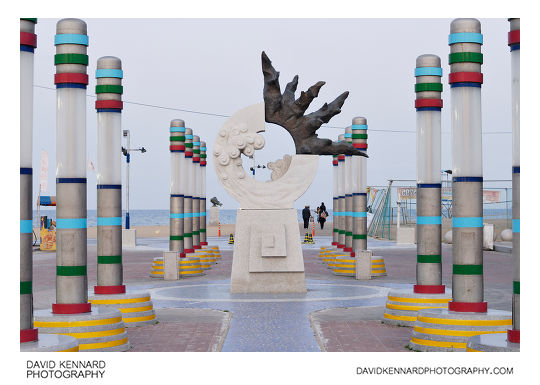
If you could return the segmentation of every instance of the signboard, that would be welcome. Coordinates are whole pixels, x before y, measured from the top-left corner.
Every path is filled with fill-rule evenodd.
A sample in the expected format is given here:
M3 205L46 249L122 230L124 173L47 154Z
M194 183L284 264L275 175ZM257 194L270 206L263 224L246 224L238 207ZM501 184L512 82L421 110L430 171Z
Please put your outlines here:
M397 187L398 200L416 200L416 187ZM483 203L496 203L500 202L501 192L500 190L483 190ZM448 202L452 201L452 187L442 187L441 190L441 197L442 201Z

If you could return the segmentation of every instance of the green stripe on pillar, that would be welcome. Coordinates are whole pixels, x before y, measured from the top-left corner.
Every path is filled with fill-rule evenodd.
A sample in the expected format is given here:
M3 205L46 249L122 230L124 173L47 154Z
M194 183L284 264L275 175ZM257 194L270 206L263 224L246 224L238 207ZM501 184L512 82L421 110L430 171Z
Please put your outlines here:
M441 255L417 255L417 262L420 263L441 263Z
M98 264L121 264L122 262L122 256L120 255L116 255L112 256L98 256L97 258Z
M353 234L353 239L367 239L367 234Z
M170 139L170 141L185 141L185 136L171 136Z
M20 284L20 293L21 295L26 294L32 294L32 281L21 281Z
M513 293L516 294L520 294L520 281L513 281Z
M192 237L192 233L184 233L184 238L188 237Z
M95 90L96 94L101 93L111 93L122 94L123 92L123 86L121 85L96 85L96 89Z
M415 84L415 92L432 91L442 92L443 88L443 87L442 83L419 83Z
M333 232L338 232L340 231L336 228L333 228Z
M206 228L201 228L200 231L200 233L206 233Z
M461 62L471 62L483 64L483 54L478 52L455 52L450 54L449 55L449 64L451 64Z
M353 235L352 232L345 232L345 235L348 236L352 236Z
M353 133L352 135L352 139L366 139L368 138L368 134L357 134Z
M170 238L170 240L183 240L184 238L184 236L180 235L171 235Z
M207 155L205 154L200 154L200 158L202 159L207 158Z
M193 149L193 153L196 154L200 154L200 150L198 149Z
M345 230L339 230L339 234L345 234Z
M185 147L188 148L192 148L193 147L193 143L185 143Z
M191 233L194 235L199 235L199 231L195 230Z
M63 64L77 64L88 65L88 55L84 54L69 53L65 53L63 54L55 54L54 60L54 64L56 65Z
M57 266L56 273L59 276L82 276L87 275L87 266Z
M460 275L482 275L483 273L483 265L458 265L454 264L453 267L453 274Z

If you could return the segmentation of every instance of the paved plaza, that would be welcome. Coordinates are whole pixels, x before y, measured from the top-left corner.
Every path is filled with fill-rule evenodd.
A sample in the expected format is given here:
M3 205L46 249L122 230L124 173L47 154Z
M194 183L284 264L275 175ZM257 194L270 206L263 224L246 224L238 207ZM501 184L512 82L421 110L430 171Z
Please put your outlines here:
M368 247L376 255L384 258L388 275L360 282L351 277L336 276L317 258L320 247L329 245L331 240L329 236L314 237L315 243L302 245L306 278L307 294L231 294L229 291L233 246L228 244L228 237L209 237L209 245L219 245L222 257L204 276L185 278L173 282L149 278L153 258L168 250L168 240L164 238L138 238L136 247L123 249L124 282L128 292L149 291L159 322L154 325L127 328L133 352L176 351L304 352L323 351L373 352L377 351L408 352L407 346L412 328L386 325L381 322L388 292L392 289L411 289L416 279L416 245L397 246L394 242L369 239ZM512 290L512 258L510 253L484 251L485 298L489 308L510 311ZM49 309L55 298L55 253L34 252L34 309ZM88 240L88 288L94 288L96 274L96 241ZM452 246L443 244L443 284L451 288Z

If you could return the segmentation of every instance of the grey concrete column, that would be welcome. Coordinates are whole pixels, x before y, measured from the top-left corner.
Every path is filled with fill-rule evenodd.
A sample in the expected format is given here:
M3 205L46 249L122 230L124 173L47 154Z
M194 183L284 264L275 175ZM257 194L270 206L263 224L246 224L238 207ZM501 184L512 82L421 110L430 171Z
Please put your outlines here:
M345 244L344 251L349 252L353 252L352 244L353 242L353 219L352 215L353 205L353 195L352 186L353 182L350 177L353 177L352 172L353 164L352 166L353 158L351 155L345 155L345 159L344 163L345 167L345 178L344 182L345 192L345 240ZM350 126L345 128L344 140L347 142L352 143L352 130Z
M510 30L508 38L511 53L512 109L513 152L512 159L512 226L513 231L512 244L512 252L514 260L513 275L513 291L512 312L513 316L512 329L508 331L507 336L509 342L516 343L520 343L520 19L518 18L509 18L510 26Z
M441 185L440 180L441 158L441 115L442 101L441 97L442 87L441 79L442 75L441 61L438 56L430 54L419 55L416 61L415 76L416 80L415 89L416 98L415 102L417 135L417 258L416 271L417 283L414 287L414 293L435 294L445 293L445 288L442 284L441 245Z
M356 191L353 191L353 204L352 208L353 216L353 251L367 249L367 168L366 166L367 158L358 156L352 156L356 164L355 170L356 174L352 177L356 178ZM367 119L364 117L353 117L351 128L352 132L351 139L354 147L363 151L367 151Z
M333 214L333 230L332 245L337 247L339 239L339 230L338 225L339 219L338 204L337 183L338 177L337 179L338 167L338 155L333 155L332 165L333 175L333 200L332 204L333 204L332 208Z
M183 167L185 163L185 122L180 119L175 119L170 122L170 141L171 163L171 179L170 202L170 224L169 247L169 251L178 251L181 255L184 251L184 198L185 186L182 186L181 179L186 171Z
M97 83L96 88L97 100L96 105L98 125L98 167L97 190L97 284L94 288L94 294L121 294L126 292L123 283L122 248L122 213L121 180L121 156L117 149L121 144L122 132L121 128L122 96L123 90L122 81L123 75L121 59L110 56L98 58L96 74Z
M184 253L190 253L194 251L193 246L193 238L192 230L193 226L192 207L193 206L192 201L192 171L193 163L192 165L193 151L193 132L191 128L186 128L185 133L185 151L187 182L185 187L184 200Z
M55 82L57 89L56 170L56 192L57 196L56 223L57 248L56 255L56 304L51 305L54 314L72 314L90 312L91 308L87 294L87 221L86 150L86 87L88 83L87 67L88 63L87 48L88 42L86 22L78 19L62 19L57 24L55 40L56 50L55 60L56 66Z
M194 177L192 182L193 184L194 194L192 200L192 211L193 215L192 226L192 235L193 249L201 249L200 240L200 195L199 197L200 183L199 179L200 171L200 137L196 135L193 135L193 175Z
M33 185L32 179L33 110L34 49L37 45L37 37L34 30L38 19L20 19L20 343L38 341L38 331L33 326L33 296L32 292L33 270L32 250L33 236L33 216L32 207Z
M201 140L200 145L200 155L201 179L200 183L201 189L199 214L200 212L200 245L204 246L208 245L207 239L206 228L206 223L207 219L206 214L206 169L207 159L206 142Z
M345 187L344 183L345 169L344 164L345 158L345 154L339 154L338 157L338 203L337 201L339 214L338 219L338 248L343 249L345 248L345 240L346 232L345 227L346 223L345 218ZM338 142L344 141L344 134L340 134L338 137Z
M452 189L453 199L453 272L452 285L453 299L449 304L449 310L461 312L487 312L487 304L484 300L483 289L483 199L482 155L481 134L482 130L481 117L481 86L482 82L481 65L483 61L481 51L482 39L480 22L475 19L455 19L451 24L449 41L450 47L450 69L449 82L451 86L452 106L452 125L453 179Z

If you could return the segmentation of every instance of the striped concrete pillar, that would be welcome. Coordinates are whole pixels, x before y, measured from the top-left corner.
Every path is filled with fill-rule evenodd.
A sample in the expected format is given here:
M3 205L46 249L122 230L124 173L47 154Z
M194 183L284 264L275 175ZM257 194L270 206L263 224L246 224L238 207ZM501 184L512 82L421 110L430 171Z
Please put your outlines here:
M353 237L353 219L352 215L353 205L353 172L352 155L345 155L344 166L344 177L345 213L344 219L345 221L345 243L344 252L350 252L354 256L352 245ZM352 130L350 126L345 128L344 141L352 144Z
M200 195L200 207L199 211L200 215L200 246L208 246L206 228L206 163L207 165L206 142L201 140L200 145L200 188L201 188Z
M194 249L193 247L192 226L193 228L192 213L193 179L192 174L193 164L192 160L193 156L193 133L191 128L185 128L185 149L184 166L185 174L183 179L182 177L182 183L184 187L184 254L181 254L181 257L185 257L185 254L189 253L193 253Z
M184 195L185 187L181 181L185 173L184 165L185 155L185 122L180 119L175 119L170 122L170 142L171 164L170 189L170 221L169 250L178 252L184 254Z
M453 168L452 172L453 216L452 226L453 246L453 271L452 284L453 296L449 306L449 310L461 312L487 312L487 304L484 300L483 273L483 197L482 154L481 86L483 79L481 69L483 58L481 48L483 41L480 22L475 19L456 19L451 24L449 40L450 50L449 60L450 68L449 81L451 89L451 116Z
M367 250L367 158L360 156L352 156L354 172L353 178L355 179L356 183L353 193L353 204L352 208L353 222L353 251ZM352 119L352 143L354 147L363 151L367 151L367 119L363 117L356 117Z
M193 135L193 151L192 182L192 189L193 193L192 200L192 229L193 249L201 249L200 240L200 137L196 135Z
M442 283L441 242L441 183L440 179L441 161L441 133L442 85L441 81L442 71L440 58L436 55L426 54L419 56L416 60L415 76L416 80L415 88L416 98L415 102L416 114L417 146L417 258L416 271L417 283L414 287L414 293L445 293L445 287Z
M337 247L338 243L339 234L338 223L339 219L338 200L338 156L334 154L332 159L333 179L333 205L332 209L333 215L333 232L332 245Z
M339 154L338 157L338 203L338 237L338 243L337 247L340 249L345 249L345 239L346 235L345 222L345 160L345 154ZM340 134L338 137L338 142L344 141L344 134Z
M57 222L56 232L57 240L56 263L56 303L51 306L54 314L68 314L90 312L92 307L88 301L87 284L87 223L86 136L86 89L88 82L87 68L88 62L87 50L88 40L86 23L78 19L62 19L57 24L55 40L56 50L55 61L56 69L55 80L57 96L56 145L56 183L57 205L56 210Z
M513 278L513 303L512 308L513 316L512 329L508 331L507 337L509 342L516 343L520 343L520 141L520 37L520 18L509 18L510 26L510 31L508 35L508 43L511 53L511 73L512 95L512 126L513 138L512 143L513 147L512 156L512 227L513 231L512 244L512 251L514 259Z
M33 269L32 251L33 235L33 223L32 200L33 192L32 173L33 117L33 106L34 50L37 46L37 36L34 29L38 19L32 18L20 18L20 25L20 339L21 343L37 341L38 337L38 329L33 327L33 296L32 291Z
M121 59L110 56L98 58L96 74L97 83L96 88L97 99L95 105L97 113L98 141L97 203L97 284L94 288L94 294L120 294L126 291L123 281L122 252L122 237L121 152L117 150L121 148L122 132L121 126L122 98L123 89L122 82L123 75Z

